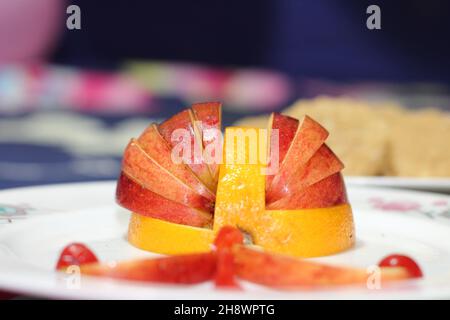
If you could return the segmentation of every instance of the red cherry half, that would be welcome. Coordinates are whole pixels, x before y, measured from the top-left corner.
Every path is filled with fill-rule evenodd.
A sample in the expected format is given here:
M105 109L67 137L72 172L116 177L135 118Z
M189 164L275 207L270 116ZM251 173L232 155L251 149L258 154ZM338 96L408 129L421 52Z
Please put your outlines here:
M423 274L418 264L411 258L407 256L398 254L394 254L386 257L380 261L379 266L382 267L402 267L406 269L409 273L412 279L413 278L419 278L423 276Z
M65 247L62 252L60 256L57 264L56 269L63 269L68 267L72 265L79 265L98 262L98 260L94 253L86 246L80 243L72 243Z

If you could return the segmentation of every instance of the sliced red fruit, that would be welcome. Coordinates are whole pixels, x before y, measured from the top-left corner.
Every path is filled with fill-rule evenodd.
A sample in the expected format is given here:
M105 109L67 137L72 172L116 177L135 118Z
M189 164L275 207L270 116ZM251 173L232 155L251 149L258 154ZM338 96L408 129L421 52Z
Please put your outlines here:
M279 165L283 163L284 159L289 148L296 134L299 123L297 119L287 116L282 115L278 113L272 113L269 122L268 127L269 133L269 137L271 136L274 129L278 131L278 136L277 145L273 144L274 141L270 140L270 145L269 152L273 152L278 149L278 159ZM266 192L267 192L272 182L275 175L266 175ZM269 156L269 165L270 167L271 161Z
M221 160L222 143L221 130L221 103L217 102L207 102L205 103L197 103L191 106L196 120L199 125L199 129L202 136L203 145L205 153L209 155L211 159L208 164L214 182L217 182L219 171L219 161L210 161L216 159Z
M215 191L216 186L207 165L203 160L202 149L202 141L200 132L194 125L195 117L191 109L186 109L167 120L158 126L158 129L162 136L175 150L171 149L179 156L182 156L181 152L186 152L186 150L190 150L190 156L183 160L199 178L210 190ZM184 130L185 135L183 134L177 137L173 133L178 130L176 133L183 133L180 130Z
M122 165L122 170L129 176L136 177L136 181L149 190L166 198L193 208L209 212L213 212L213 202L203 197L181 181L159 164L147 154L143 150L133 138L125 150Z
M152 124L144 131L138 139L138 143L146 153L169 172L189 186L199 194L208 199L214 201L215 197L214 193L205 186L186 164L182 163L176 163L172 160L171 153L171 147L167 141L160 134L156 125Z
M231 249L223 249L217 251L217 268L216 273L214 279L216 287L221 288L239 289L240 287L236 279L235 263L235 259Z
M100 263L81 266L81 274L104 277L135 281L154 282L184 284L194 284L199 283L213 279L216 267L216 260L215 253L207 253L175 256L152 259L138 260L129 261L114 263Z
M58 270L67 268L70 266L76 265L79 266L85 264L94 263L98 262L98 260L94 253L86 246L81 243L71 243L64 248L60 255L56 268Z
M134 212L142 215L164 220L171 222L187 225L201 227L209 227L212 222L212 215L207 212L198 210L168 199L142 186L133 178L122 172L119 177L116 192L116 201L122 206Z
M234 245L239 244L243 244L244 240L243 234L242 233L238 228L231 226L223 226L219 231L214 241L214 244L217 250L221 249L232 248Z
M227 288L239 288L239 285L236 279L236 274L234 258L233 247L236 245L243 244L244 239L242 234L237 228L229 226L225 226L220 229L214 243L217 254L217 268L215 278L215 283L216 287Z
M331 266L317 263L269 253L248 248L243 246L240 246L235 248L235 260L237 273L239 277L245 280L272 287L287 288L321 285L366 284L369 276L365 269ZM403 268L382 268L381 277L382 281L407 279L409 276L408 272Z
M328 146L324 144L317 151L309 160L306 164L298 168L294 175L287 180L282 181L274 179L271 191L266 197L266 200L269 204L277 200L284 198L289 198L295 196L307 187L333 174L341 171L345 167L339 159L331 150Z
M402 267L406 269L412 278L418 278L423 277L423 274L421 269L417 263L411 258L407 256L398 254L394 254L386 257L380 261L379 266L382 267Z
M274 176L272 181L266 192L266 198L269 203L278 200L283 189L287 183L296 177L297 173L310 159L323 144L328 136L328 131L315 121L308 116L304 116L298 126L292 141L287 141L292 135L292 133L284 133L285 141L280 140L279 144L283 146L279 149L286 153L280 163L278 173ZM295 127L291 118L281 115L274 115L273 126L272 130L283 128L285 122L292 129ZM289 145L288 150L285 151L287 143Z
M271 210L292 210L297 209L320 208L324 208L336 206L342 204L348 203L348 200L345 185L342 175L338 172L308 187L297 193L294 193L279 200L271 203L266 206L266 209Z

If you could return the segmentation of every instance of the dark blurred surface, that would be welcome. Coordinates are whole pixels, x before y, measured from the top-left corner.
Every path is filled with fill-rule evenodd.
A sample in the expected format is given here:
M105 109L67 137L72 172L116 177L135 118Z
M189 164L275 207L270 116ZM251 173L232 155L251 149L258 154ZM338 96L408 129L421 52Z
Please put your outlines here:
M66 31L54 61L89 67L115 67L125 59L153 59L191 61L223 66L260 66L274 68L296 77L323 77L328 79L341 80L426 81L450 82L450 45L448 39L450 28L450 2L441 0L381 1L375 3L381 7L382 30L370 30L366 29L366 8L374 2L361 0L284 0L210 1L204 0L184 1L96 0L72 1L82 8L82 31Z

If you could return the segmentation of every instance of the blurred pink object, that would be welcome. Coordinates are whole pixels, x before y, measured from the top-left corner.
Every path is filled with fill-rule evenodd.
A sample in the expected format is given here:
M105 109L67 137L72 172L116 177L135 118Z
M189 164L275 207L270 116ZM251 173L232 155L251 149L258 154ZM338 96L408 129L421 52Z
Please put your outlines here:
M271 71L253 69L243 69L234 72L225 86L224 91L224 100L236 107L236 111L242 108L238 106L248 106L247 110L271 110L277 106L283 105L291 94L292 89L289 80L285 75Z
M65 14L64 0L0 0L0 64L11 63L19 63L43 60L55 44L56 37L63 26L62 15Z
M0 113L16 113L44 109L68 109L92 112L121 113L143 112L154 111L156 107L153 103L151 92L144 88L134 79L126 75L118 73L91 71L59 66L35 64L26 65L22 64L4 66L0 68Z

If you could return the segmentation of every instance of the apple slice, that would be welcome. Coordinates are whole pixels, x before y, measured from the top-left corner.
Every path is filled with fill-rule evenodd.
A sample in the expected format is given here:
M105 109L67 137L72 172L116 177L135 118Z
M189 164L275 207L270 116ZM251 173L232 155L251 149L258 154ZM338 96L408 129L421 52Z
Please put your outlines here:
M267 204L270 204L280 199L284 201L284 203L288 203L290 198L301 196L303 189L333 174L341 171L345 167L339 159L325 143L317 151L309 160L305 165L292 169L292 171L297 170L296 172L287 179L286 174L283 179L279 179L275 178L272 184L271 192L266 197Z
M138 139L138 143L146 153L169 172L182 181L202 196L212 201L215 201L215 194L203 184L187 165L183 163L178 164L172 161L171 152L171 147L165 139L161 135L159 132L156 124L151 124L141 135Z
M213 279L216 268L216 258L214 253L205 253L158 258L128 261L113 263L100 263L81 265L81 275L87 275L127 280L135 281L154 282L184 284L194 284L199 283Z
M268 202L276 201L279 197L279 192L283 190L285 183L293 178L298 170L303 167L322 145L328 136L328 131L315 121L308 116L304 116L297 127L295 134L291 141L288 141L292 135L292 131L295 127L293 119L282 115L275 114L272 124L272 130L277 129L281 130L280 139L279 143L281 152L286 153L281 155L280 159L279 172L272 178L271 185L266 188L266 198ZM288 151L284 150L289 143ZM290 133L283 131L291 131ZM275 152L271 149L271 153Z
M166 198L150 190L145 188L141 185L133 178L122 172L119 177L116 192L116 201L122 206L141 215L147 216L172 222L191 226L202 227L207 227L211 226L212 220L212 216L210 213L192 208Z
M217 183L219 171L219 165L221 158L222 145L221 126L221 103L217 102L209 102L205 103L198 103L191 106L202 137L204 150L204 154L208 155L209 161L207 162L214 182Z
M191 155L186 155L186 158L182 160L187 164L198 177L210 190L215 191L216 186L210 172L207 164L203 161L202 138L198 129L193 125L195 118L191 109L186 109L167 120L158 126L158 129L162 136L172 147L184 152L188 151ZM184 130L185 135L181 134L178 138L175 133L180 133L179 129ZM177 156L181 156L177 151Z
M305 188L302 191L294 193L290 193L290 195L271 203L265 207L269 210L288 210L314 208L325 208L335 206L342 204L348 203L345 185L343 178L340 172L337 172L328 177Z
M305 286L326 285L366 284L370 275L363 269L344 267L338 267L292 258L287 256L272 254L242 246L235 247L235 259L237 275L242 279L264 285L281 288L292 288ZM411 277L405 268L381 268L381 281L401 280Z
M203 197L181 181L159 164L147 154L143 150L133 138L125 150L122 165L122 170L129 176L133 177L144 187L166 198L180 203L190 207L209 212L213 212L213 202Z
M274 145L275 141L270 140L269 143L270 146L268 151L273 152L278 149L278 159L279 165L282 163L296 134L299 123L297 119L287 116L282 115L278 113L272 113L269 120L268 128L269 132L268 137L271 137L274 129L278 131L278 146ZM267 192L273 180L274 175L266 175L266 192ZM271 165L272 159L269 155L269 166Z

